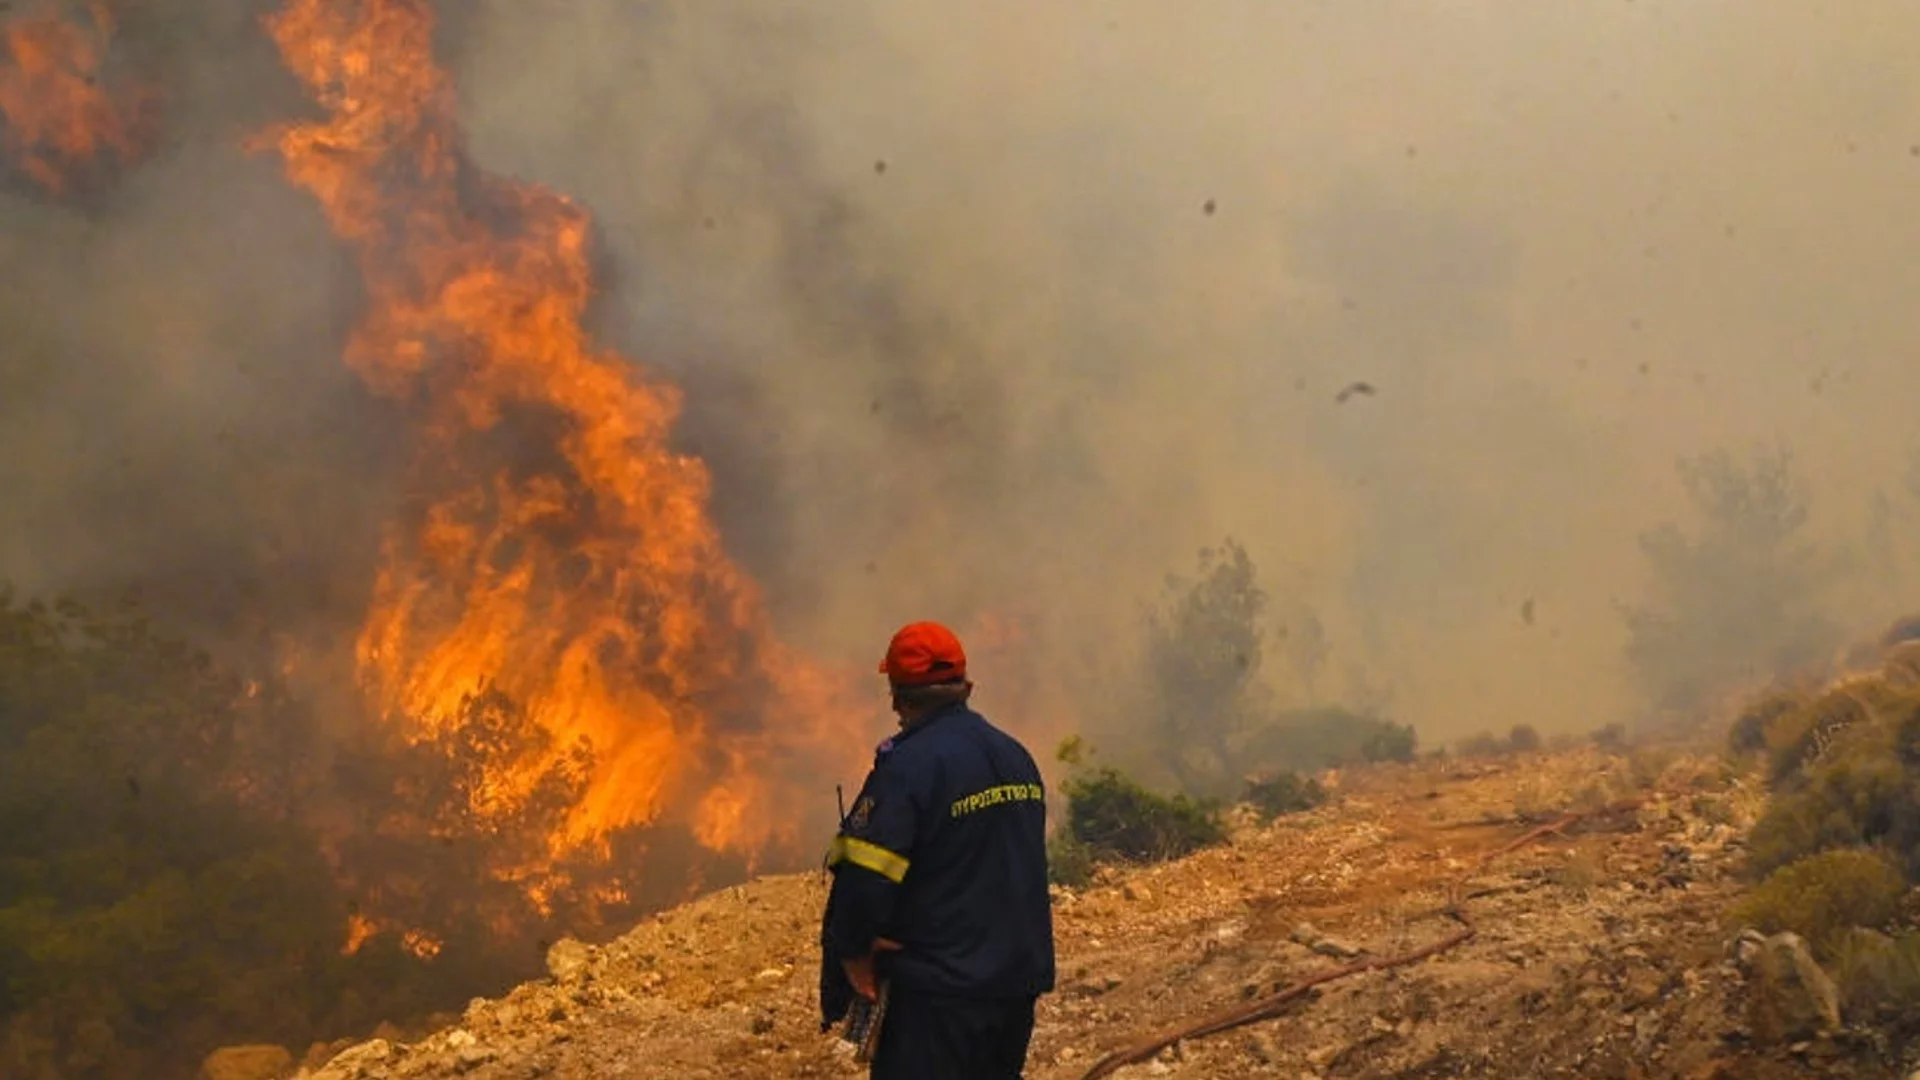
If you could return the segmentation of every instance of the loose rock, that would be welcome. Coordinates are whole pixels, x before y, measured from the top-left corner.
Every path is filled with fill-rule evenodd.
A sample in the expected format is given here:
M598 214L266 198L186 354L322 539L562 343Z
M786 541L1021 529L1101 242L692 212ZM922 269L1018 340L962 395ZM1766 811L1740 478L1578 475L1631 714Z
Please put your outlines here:
M585 971L591 961L591 951L587 945L575 939L564 938L549 949L546 960L548 972L558 981L570 981Z
M1814 959L1803 938L1789 931L1767 938L1754 961L1754 981L1750 989L1750 1022L1756 1041L1765 1044L1783 1044L1837 1029L1840 1025L1839 996L1835 984Z

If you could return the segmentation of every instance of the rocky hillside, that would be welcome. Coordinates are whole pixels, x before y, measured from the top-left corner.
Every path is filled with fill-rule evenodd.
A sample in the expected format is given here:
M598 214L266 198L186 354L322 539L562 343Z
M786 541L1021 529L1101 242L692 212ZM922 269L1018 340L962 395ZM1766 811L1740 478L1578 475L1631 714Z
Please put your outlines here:
M1377 768L1341 776L1328 806L1262 826L1241 819L1229 844L1165 866L1103 872L1089 888L1057 891L1060 988L1043 1001L1028 1075L1036 1080L1076 1080L1116 1048L1354 961L1411 951L1460 929L1445 913L1452 881L1478 932L1470 941L1410 966L1343 977L1299 998L1278 1017L1205 1038L1180 1041L1113 1076L1449 1079L1455 1077L1736 1080L1821 1076L1902 1080L1912 1066L1836 1023L1834 989L1793 937L1742 936L1723 922L1745 831L1762 805L1760 790L1715 759L1581 750L1562 754ZM389 1038L311 1051L297 1075L313 1080L860 1077L843 1044L817 1033L815 925L827 885L819 873L763 879L661 914L601 948L563 942L549 955L551 978L521 986L500 1000L475 1000L457 1023L412 1042ZM1515 839L1571 810L1614 808L1503 852Z

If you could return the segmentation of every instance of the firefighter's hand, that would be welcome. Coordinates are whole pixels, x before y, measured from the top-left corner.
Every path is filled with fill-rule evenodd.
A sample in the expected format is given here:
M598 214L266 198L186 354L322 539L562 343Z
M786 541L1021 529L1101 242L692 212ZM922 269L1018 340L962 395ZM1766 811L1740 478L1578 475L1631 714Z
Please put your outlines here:
M871 951L866 956L843 960L843 968L856 993L869 1001L876 1000L877 994L874 959L879 952L899 951L902 947L899 943L883 938L877 938Z

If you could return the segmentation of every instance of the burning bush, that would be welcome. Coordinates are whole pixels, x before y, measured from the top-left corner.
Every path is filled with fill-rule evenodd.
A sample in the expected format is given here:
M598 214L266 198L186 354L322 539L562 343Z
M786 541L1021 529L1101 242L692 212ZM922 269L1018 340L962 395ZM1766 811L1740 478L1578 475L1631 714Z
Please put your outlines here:
M297 814L312 792L298 765L318 739L311 716L271 689L247 684L131 617L100 617L73 604L23 605L0 593L0 969L0 1075L169 1075L238 1031L298 1044L328 1032L375 1024L388 1013L462 1000L438 971L386 941L353 956L342 956L351 910L314 833Z
M492 691L469 695L457 725L413 744L373 727L339 741L275 683L245 681L129 614L100 616L74 604L21 604L0 592L0 972L0 1076L180 1075L211 1048L238 1036L297 1047L450 1008L538 973L541 937L623 924L641 910L680 901L703 884L741 879L745 865L705 847L685 827L662 824L617 832L604 859L548 862L547 843L574 800L591 757L573 747L524 792L500 793L489 781L528 757L549 760L552 748L518 704Z

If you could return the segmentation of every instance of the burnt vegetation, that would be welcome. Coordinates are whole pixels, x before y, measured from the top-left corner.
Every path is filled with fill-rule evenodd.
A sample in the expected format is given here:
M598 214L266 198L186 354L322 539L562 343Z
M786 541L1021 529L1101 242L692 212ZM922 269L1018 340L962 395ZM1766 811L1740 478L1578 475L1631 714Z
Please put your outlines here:
M186 1075L212 1047L236 1041L272 1041L295 1049L463 1005L473 994L498 991L539 971L542 938L678 901L699 883L699 846L669 830L635 830L617 839L627 867L646 857L697 871L624 884L606 866L581 866L551 884L551 907L539 911L513 873L553 829L586 758L539 778L530 795L485 814L481 777L534 747L539 734L511 701L487 692L470 698L463 720L436 739L401 745L370 728L341 737L277 682L243 679L125 610L99 614L74 603L25 603L0 592L0 1076L36 1080L85 1075ZM703 868L724 880L743 871L710 859Z

